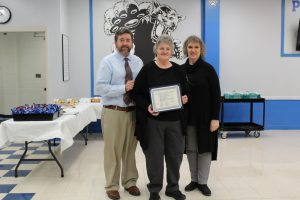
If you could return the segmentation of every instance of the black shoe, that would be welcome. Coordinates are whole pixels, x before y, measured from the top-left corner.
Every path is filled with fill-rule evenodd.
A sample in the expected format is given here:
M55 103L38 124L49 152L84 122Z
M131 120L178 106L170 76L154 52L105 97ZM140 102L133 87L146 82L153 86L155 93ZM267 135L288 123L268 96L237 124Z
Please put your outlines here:
M149 200L160 200L160 197L158 193L152 192L151 191Z
M211 191L207 185L208 184L198 184L198 188L202 193L203 195L207 196L211 196Z
M173 198L176 200L185 200L186 198L186 196L179 191L175 191L173 192L166 192L165 195Z
M190 182L185 188L185 191L192 191L197 188L198 184L197 182L192 182L194 181Z

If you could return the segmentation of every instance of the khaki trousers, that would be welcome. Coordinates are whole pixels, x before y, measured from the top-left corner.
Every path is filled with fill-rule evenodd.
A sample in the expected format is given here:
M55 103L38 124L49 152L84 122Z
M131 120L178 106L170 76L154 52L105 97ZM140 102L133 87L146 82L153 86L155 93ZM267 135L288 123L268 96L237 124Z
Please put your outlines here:
M136 137L134 136L135 126L135 111L127 112L103 108L102 112L101 121L102 130L104 141L104 168L106 180L106 184L105 188L107 191L112 190L119 190L120 175L120 171L122 173L121 178L121 183L124 188L128 188L135 185L138 178L138 172L136 166L135 154L137 143Z

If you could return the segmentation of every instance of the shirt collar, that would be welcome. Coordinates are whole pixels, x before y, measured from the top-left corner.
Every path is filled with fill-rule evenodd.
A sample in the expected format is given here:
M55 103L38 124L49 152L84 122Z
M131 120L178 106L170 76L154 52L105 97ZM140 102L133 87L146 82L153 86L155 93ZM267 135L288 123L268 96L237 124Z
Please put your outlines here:
M124 57L125 58L120 52L116 51L115 54L117 58L118 59L122 61L124 61ZM132 59L131 60L132 56L130 53L127 57L130 62Z

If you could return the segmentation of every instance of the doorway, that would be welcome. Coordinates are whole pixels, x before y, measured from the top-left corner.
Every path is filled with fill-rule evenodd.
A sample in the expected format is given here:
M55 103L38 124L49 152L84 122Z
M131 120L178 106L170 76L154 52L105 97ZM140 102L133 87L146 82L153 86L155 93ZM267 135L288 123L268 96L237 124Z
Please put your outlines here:
M27 104L31 105L34 103L46 103L47 97L47 93L46 89L47 81L47 41L44 30L37 32L0 32L0 106L0 115L11 115L11 108Z

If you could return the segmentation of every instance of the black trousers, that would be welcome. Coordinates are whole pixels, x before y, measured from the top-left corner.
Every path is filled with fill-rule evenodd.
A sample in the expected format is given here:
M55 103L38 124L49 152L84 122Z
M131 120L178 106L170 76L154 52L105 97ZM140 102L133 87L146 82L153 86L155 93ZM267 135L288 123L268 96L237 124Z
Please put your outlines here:
M162 188L163 184L164 164L164 157L166 162L167 172L167 183L166 192L172 192L180 190L178 184L180 176L179 172L184 150L184 137L182 134L181 124L180 121L161 121L150 119L148 119L147 124L148 144L148 148L144 152L146 158L146 162L147 172L150 183L147 185L149 192L159 192Z

